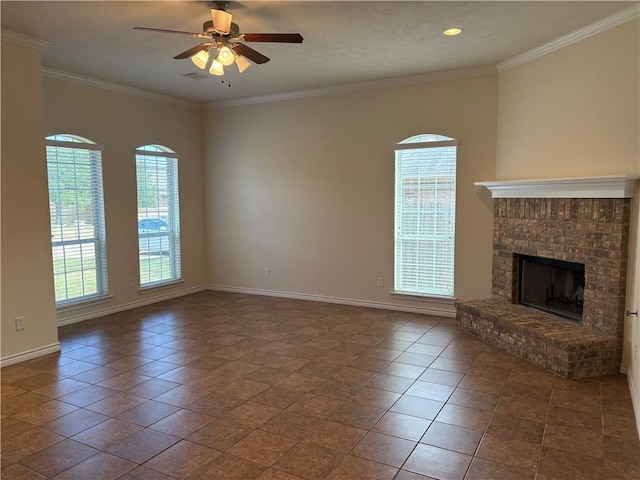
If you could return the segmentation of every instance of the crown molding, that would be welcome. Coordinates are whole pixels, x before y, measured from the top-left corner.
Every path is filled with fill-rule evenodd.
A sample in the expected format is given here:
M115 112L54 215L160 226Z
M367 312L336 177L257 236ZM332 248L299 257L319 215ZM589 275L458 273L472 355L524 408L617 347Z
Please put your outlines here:
M151 92L144 90L90 77L80 75L53 69L44 66L42 69L43 76L51 78L64 80L83 85L94 87L125 94L186 107L201 109L201 104L180 99L166 95Z
M42 50L51 43L44 40L38 39L22 34L8 30L2 29L1 32L1 39L3 42L7 42L26 47L38 50Z
M487 66L447 71L378 80L340 85L285 93L208 103L204 105L204 109L211 109L273 102L310 97L347 93L372 89L392 87L452 79L486 75L498 73L495 66Z
M640 177L636 175L611 175L609 176L561 178L553 179L517 180L495 181L475 182L474 185L484 187L491 191L493 198L628 198L633 197L635 187Z
M582 28L537 47L510 58L497 64L497 69L499 73L522 64L543 56L572 44L636 18L640 15L640 3Z

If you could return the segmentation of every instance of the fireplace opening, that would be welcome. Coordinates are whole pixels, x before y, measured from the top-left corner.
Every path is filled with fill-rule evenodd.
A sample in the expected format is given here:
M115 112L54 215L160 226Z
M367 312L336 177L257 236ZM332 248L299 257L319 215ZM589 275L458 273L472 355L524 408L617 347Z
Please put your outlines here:
M518 255L519 259L518 266L518 303L563 317L581 323L583 310L585 277L585 268L584 264L524 255Z

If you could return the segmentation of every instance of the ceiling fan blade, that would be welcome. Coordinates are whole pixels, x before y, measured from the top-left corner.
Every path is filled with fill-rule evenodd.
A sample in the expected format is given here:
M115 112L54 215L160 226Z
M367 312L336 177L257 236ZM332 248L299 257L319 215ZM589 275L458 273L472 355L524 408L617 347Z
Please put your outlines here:
M267 63L270 59L262 54L244 44L240 43L235 43L230 46L238 55L242 55L250 60L254 63L259 64Z
M210 42L206 42L195 46L173 57L175 59L181 59L188 58L192 56L200 51L208 49L214 44Z
M303 43L303 37L298 33L245 33L240 36L241 39L248 42L266 42L289 43Z
M178 34L187 35L198 38L210 38L210 37L201 33L173 30L163 29L148 27L141 27L137 26L132 28L135 30L148 31L153 32Z

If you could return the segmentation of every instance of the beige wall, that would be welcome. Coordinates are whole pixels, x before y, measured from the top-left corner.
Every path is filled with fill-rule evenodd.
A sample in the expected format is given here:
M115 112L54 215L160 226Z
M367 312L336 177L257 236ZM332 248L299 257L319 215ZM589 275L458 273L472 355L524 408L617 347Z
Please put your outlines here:
M628 367L628 381L631 389L637 423L637 429L640 437L640 359L638 350L640 349L640 323L638 315L626 315L625 324L624 354L623 359L624 365ZM632 204L631 215L631 227L628 276L627 282L628 290L626 310L631 312L640 310L640 183L635 188L635 197Z
M640 173L638 133L640 129L639 116L640 83L639 78L639 20L635 19L529 62L500 73L496 179L529 179Z
M57 344L57 321L68 322L132 307L207 287L206 256L204 238L204 214L202 162L202 113L199 108L153 100L41 75L40 51L3 41L2 46L2 284L2 364L11 363L16 356L28 356L30 351L55 348ZM53 285L46 164L44 137L56 133L69 133L83 136L103 146L103 167L109 284L112 297L108 302L56 314ZM136 147L150 143L163 144L179 153L179 173L183 284L140 294L138 287L136 182L134 152ZM16 332L14 318L24 316L27 328L21 332Z
M110 293L114 296L110 303L59 313L61 321L81 315L89 315L93 312L113 309L123 305L131 306L185 290L203 287L206 283L204 232L201 126L202 114L198 108L173 104L112 91L55 78L44 77L45 135L64 133L81 135L104 147L102 158ZM138 291L137 212L135 165L134 148L147 144L162 144L179 154L179 177L183 284L167 289L142 294Z
M349 299L366 302L424 307L428 302L393 297L389 293L393 288L394 143L419 133L438 133L459 139L456 263L456 296L464 300L490 296L492 217L490 201L472 185L474 181L493 177L496 139L497 75L488 75L470 78L452 79L422 84L218 109L206 112L204 132L207 192L207 218L210 280L214 285ZM377 277L385 277L385 288L377 288ZM271 277L264 277L264 268L271 268Z
M635 19L540 58L501 73L499 91L498 138L496 169L496 179L560 178L565 177L629 174L640 175L640 20ZM632 340L630 322L626 320L623 365L631 365ZM634 220L632 238L637 238L638 223ZM630 280L627 288L638 290L640 286ZM640 390L635 394L640 398Z
M43 349L57 349L56 313L53 290L46 163L44 145L43 97L40 50L14 44L3 39L1 51L1 115L2 133L1 156L2 163L1 198L1 351L2 358ZM26 330L16 331L14 318L24 316Z

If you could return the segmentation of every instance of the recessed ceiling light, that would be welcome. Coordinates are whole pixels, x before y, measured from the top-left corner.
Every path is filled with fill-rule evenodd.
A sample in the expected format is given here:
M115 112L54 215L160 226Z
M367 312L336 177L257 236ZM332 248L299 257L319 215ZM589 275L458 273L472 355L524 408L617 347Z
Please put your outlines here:
M460 28L450 28L443 31L443 34L447 36L455 36L461 34L463 30Z

